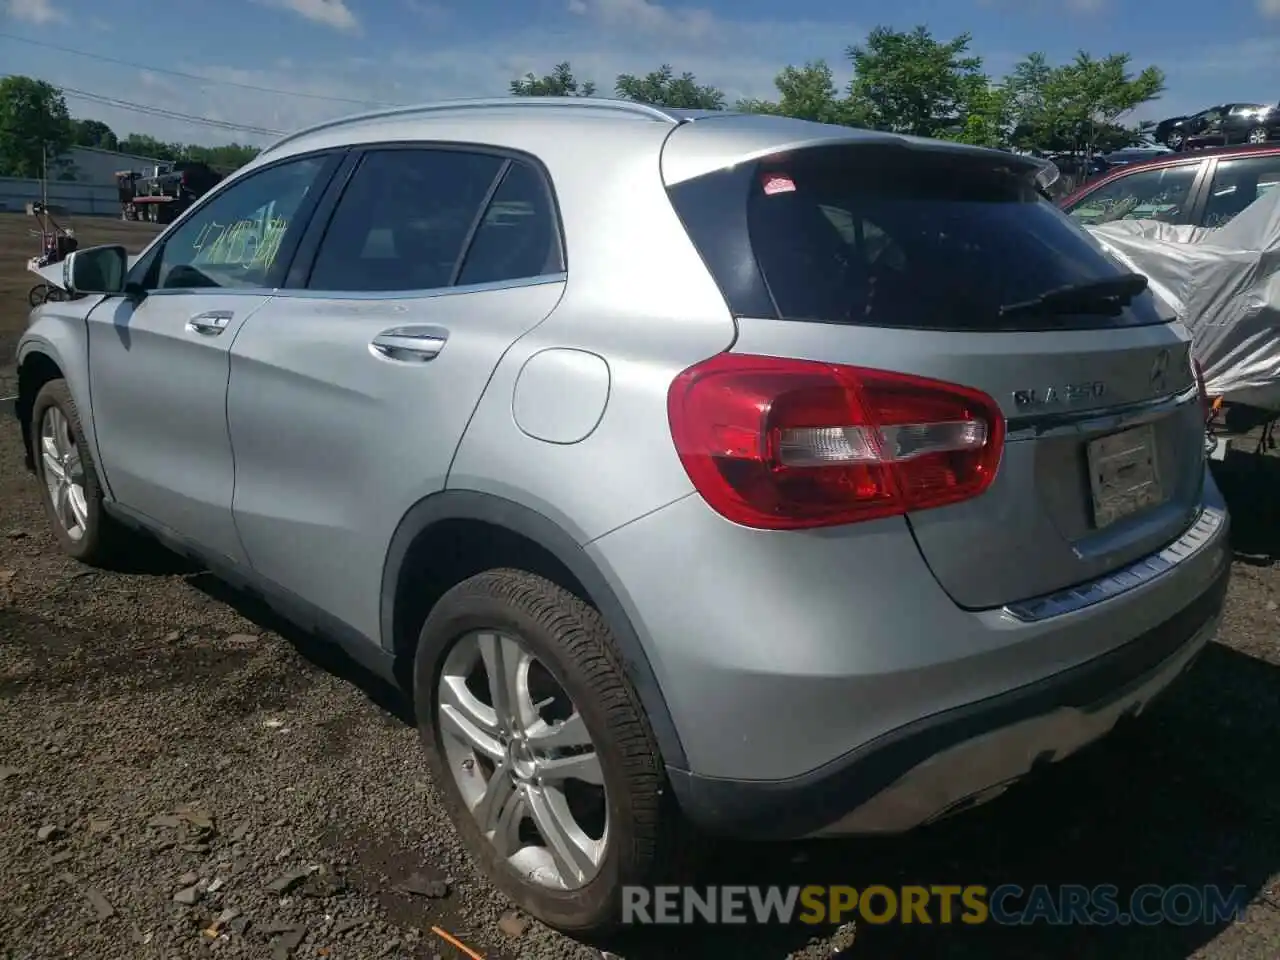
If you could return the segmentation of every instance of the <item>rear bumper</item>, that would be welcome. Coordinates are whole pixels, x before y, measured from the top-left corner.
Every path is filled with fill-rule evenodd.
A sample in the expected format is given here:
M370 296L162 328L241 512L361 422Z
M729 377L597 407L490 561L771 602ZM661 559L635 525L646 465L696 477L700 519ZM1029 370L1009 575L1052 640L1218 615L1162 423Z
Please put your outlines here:
M713 831L732 835L789 838L832 832L898 831L932 819L1104 734L1120 715L1136 712L1179 673L1215 631L1230 575L1229 520L1221 495L1207 470L1201 512L1176 542L1094 583L1006 608L970 612L957 607L932 578L904 522L889 520L809 533L774 534L730 525L694 495L608 534L586 548L619 598L646 649L688 761L669 771L673 789L690 819Z
M904 831L991 799L1039 766L1061 759L1108 733L1121 718L1136 715L1188 667L1217 630L1231 571L1226 564L1209 590L1153 630L1104 656L1008 693L920 720L883 736L814 773L784 781L732 781L672 771L671 782L685 812L694 820L714 832L777 839Z

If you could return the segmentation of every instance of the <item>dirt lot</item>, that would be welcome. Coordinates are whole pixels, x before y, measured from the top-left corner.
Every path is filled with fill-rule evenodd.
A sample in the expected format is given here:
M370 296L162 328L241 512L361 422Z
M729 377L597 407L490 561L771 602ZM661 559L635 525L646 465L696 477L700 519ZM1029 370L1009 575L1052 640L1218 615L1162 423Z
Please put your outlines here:
M129 574L104 574L82 568L56 554L30 478L22 471L17 429L0 424L0 950L7 957L171 958L203 956L464 957L429 930L439 924L486 957L569 958L601 955L531 924L501 920L508 907L475 875L440 812L401 701L329 648L299 636L203 574L159 556ZM1244 886L1254 900L1245 920L1226 927L996 928L861 925L848 955L872 958L944 957L1022 960L1280 957L1280 473L1240 461L1223 473L1238 531L1235 574L1221 638L1149 717L986 807L906 840L723 848L708 867L707 883L1116 884L1124 891L1144 883ZM629 960L706 956L762 960L831 956L833 943L809 929L721 930L643 935L609 948ZM12 348L25 321L29 219L0 215L0 397L13 393ZM142 225L78 221L83 245L118 239L138 249L151 231ZM447 895L434 895L423 880L445 881ZM203 934L221 916L220 936Z

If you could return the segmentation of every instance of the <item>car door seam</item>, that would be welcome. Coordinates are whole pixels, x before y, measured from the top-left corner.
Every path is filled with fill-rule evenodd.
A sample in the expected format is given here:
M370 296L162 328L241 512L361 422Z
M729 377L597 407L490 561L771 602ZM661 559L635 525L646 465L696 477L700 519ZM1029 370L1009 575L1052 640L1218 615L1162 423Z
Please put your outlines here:
M562 284L559 297L542 318L512 341L502 352L491 368L455 444L444 477L443 489L451 489L450 484L453 469L472 422L485 398L495 376L514 347L541 327L558 309L567 293L567 278Z
M229 507L232 526L236 539L246 563L250 570L254 568L253 561L241 533L236 508L236 495L238 480L238 463L235 447L235 442L230 420L230 395L232 375L232 359L235 346L241 334L253 317L277 298L279 287L269 292L264 300L237 325L226 351L226 387L224 391L223 408L224 422L228 446L230 452L232 473L232 488Z
M92 344L93 340L91 322L94 313L111 300L108 296L103 298L87 311L84 318L85 366L86 389L88 404L88 414L91 424L94 464L97 469L98 480L107 499L114 500L110 479L102 457L98 437L98 423L95 412L94 395L93 353Z

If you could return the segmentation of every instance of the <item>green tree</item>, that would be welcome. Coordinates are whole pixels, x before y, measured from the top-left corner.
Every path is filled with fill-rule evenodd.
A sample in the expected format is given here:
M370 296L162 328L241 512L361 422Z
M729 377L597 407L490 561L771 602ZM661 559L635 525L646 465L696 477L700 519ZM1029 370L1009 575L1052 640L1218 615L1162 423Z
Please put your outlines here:
M1000 148L1008 145L1009 123L1009 92L1004 86L990 84L984 76L970 79L970 89L964 94L967 111L961 123L944 134L947 139L978 146Z
M234 143L218 146L185 145L183 159L202 161L212 168L223 173L229 173L250 162L260 153L259 148Z
M163 142L149 135L135 133L131 133L119 141L119 150L124 153L165 161L173 160L181 155L182 146Z
M972 38L967 32L947 41L936 40L925 25L909 31L898 31L882 26L872 29L864 44L849 47L848 56L855 70L849 89L849 107L852 120L860 125L906 134L935 137L964 128L972 108L970 99L988 88L980 57L967 54Z
M642 77L626 74L618 75L614 89L619 97L641 103L674 108L712 110L723 110L727 99L722 91L712 86L698 84L694 74L686 72L677 77L669 64L663 64L660 68Z
M1051 150L1086 150L1116 148L1138 140L1143 132L1140 124L1129 128L1120 121L1138 107L1158 98L1166 87L1162 70L1152 65L1134 74L1130 54L1111 54L1099 59L1081 50L1072 62L1052 68L1042 54L1032 54L1019 63L1004 84L1009 91L1015 145Z
M570 63L566 61L556 65L550 74L539 78L531 72L520 78L510 81L509 88L510 94L516 96L559 96L592 97L596 91L596 85L590 81L579 82L574 75Z
M46 161L54 166L72 143L72 127L65 100L60 89L46 82L23 76L8 76L0 80L0 175L32 178L44 176Z
M115 151L119 146L119 141L115 133L108 125L101 121L89 119L75 119L71 121L72 137L72 145L76 146L89 147Z
M1016 64L1013 71L1005 78L1003 86L1006 93L1012 144L1023 149L1041 148L1048 149L1045 143L1056 121L1051 115L1047 92L1054 70L1043 53L1032 53Z
M825 123L844 124L850 119L849 104L840 95L830 67L824 60L807 62L803 67L787 66L775 78L774 82L779 94L778 101L752 100L740 100L736 106L740 111L772 114Z

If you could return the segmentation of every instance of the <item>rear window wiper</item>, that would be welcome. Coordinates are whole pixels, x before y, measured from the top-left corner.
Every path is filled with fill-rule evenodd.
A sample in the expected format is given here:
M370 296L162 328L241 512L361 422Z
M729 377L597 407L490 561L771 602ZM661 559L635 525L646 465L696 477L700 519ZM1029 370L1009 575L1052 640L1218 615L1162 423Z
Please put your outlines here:
M1111 278L1055 288L1035 298L1001 306L998 312L999 316L1006 317L1022 314L1107 313L1116 313L1148 288L1147 276L1134 273L1127 273Z

